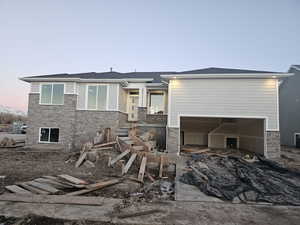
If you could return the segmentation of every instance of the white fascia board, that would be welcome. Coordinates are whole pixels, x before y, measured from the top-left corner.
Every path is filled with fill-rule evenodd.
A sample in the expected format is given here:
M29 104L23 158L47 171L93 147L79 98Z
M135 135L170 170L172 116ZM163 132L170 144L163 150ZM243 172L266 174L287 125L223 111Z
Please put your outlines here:
M25 78L19 78L20 80L28 82L69 82L88 83L119 83L123 85L123 86L127 86L128 84L127 80L125 79L90 79L72 78L37 78L31 77L33 78L29 78L23 77Z
M288 77L293 75L293 73L247 73L243 73L241 74L175 74L165 75L161 75L161 77L168 80L175 79L210 79L210 78L214 79L219 78L226 79L238 78L236 79L243 78L254 78L258 79L267 78L279 78Z

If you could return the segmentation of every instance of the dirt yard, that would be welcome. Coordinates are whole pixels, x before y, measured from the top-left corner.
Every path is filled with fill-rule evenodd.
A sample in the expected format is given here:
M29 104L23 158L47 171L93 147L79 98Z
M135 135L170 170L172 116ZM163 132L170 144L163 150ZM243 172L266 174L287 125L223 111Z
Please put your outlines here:
M59 151L36 151L25 150L22 148L17 148L15 149L0 149L0 176L6 176L0 189L0 193L4 191L4 186L15 184L21 182L29 181L47 175L52 175L67 174L82 179L91 183L94 183L121 176L121 165L117 164L112 168L107 166L109 156L114 157L120 153L116 151L109 150L101 152L100 157L95 164L95 168L89 168L83 165L78 168L75 168L75 163L78 158L79 154L72 154ZM84 195L87 196L100 196L114 198L124 198L126 199L133 196L141 196L141 192L148 191L147 195L143 195L144 199L150 200L156 197L155 195L159 193L159 185L151 185L151 182L145 178L145 185L143 186L139 183L130 179L126 179L122 182L104 189L95 191ZM125 177L136 178L139 170L139 162L140 161L136 160ZM150 187L151 190L145 190L145 187ZM154 175L159 171L151 171ZM175 177L170 177L171 182Z

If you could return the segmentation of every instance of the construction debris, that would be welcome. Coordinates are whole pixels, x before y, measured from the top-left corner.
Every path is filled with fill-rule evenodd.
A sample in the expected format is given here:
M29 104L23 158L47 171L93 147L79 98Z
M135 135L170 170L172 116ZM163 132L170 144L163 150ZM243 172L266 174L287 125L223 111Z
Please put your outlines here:
M180 179L181 182L188 184L197 186L203 193L225 200L235 202L267 202L275 204L281 204L300 205L300 174L289 170L274 162L258 157L259 161L247 162L241 157L213 155L207 154L203 154L199 155L192 155L192 159L186 163L191 170L184 174Z
M13 193L18 194L24 194L28 195L37 194L45 195L54 194L65 192L71 190L75 188L80 190L69 192L64 195L73 196L82 195L91 192L119 183L123 181L122 179L116 179L90 184L87 182L77 178L71 176L69 175L63 174L56 177L48 176L43 177L45 178L39 178L32 181L24 182L14 185L5 186L5 189Z
M23 147L25 144L25 140L23 140L17 141L12 138L4 137L0 142L0 147L5 148L10 148Z

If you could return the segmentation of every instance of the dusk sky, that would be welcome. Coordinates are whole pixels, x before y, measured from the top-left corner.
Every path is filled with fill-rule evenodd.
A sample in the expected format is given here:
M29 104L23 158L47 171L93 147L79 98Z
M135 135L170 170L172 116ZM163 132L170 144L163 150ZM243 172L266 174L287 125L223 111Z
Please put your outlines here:
M291 64L300 64L300 0L228 0L224 1L216 0L188 0L184 1L168 0L94 0L81 1L69 0L25 0L0 0L0 105L8 106L27 111L27 104L29 84L19 81L17 77L57 73L101 72L108 71L111 66L116 71L125 72L136 71L176 71L189 70L207 67L222 67L282 71L286 72Z

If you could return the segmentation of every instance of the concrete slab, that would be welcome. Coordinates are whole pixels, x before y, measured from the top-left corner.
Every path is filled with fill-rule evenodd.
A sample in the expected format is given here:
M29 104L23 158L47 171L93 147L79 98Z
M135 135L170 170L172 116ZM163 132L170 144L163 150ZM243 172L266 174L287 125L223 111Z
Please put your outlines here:
M221 202L223 201L218 198L212 197L207 195L202 192L196 187L192 185L185 184L183 183L179 180L182 174L186 172L186 171L182 170L186 167L186 161L190 159L187 157L181 156L183 157L178 158L176 162L176 168L175 189L175 200L178 201L193 201L214 202Z

